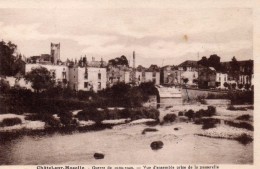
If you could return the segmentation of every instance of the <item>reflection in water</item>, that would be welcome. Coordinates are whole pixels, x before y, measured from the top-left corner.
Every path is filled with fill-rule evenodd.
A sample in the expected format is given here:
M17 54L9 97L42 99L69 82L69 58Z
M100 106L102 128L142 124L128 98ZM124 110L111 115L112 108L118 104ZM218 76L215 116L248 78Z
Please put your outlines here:
M174 131L172 126L157 126L158 132L143 134L140 132L147 126L141 125L130 126L126 125L117 126L113 129L107 129L102 131L82 133L75 133L71 135L65 135L57 134L38 137L27 136L5 143L0 143L0 163L4 164L88 164L151 164L158 163L162 164L177 163L209 163L220 164L252 163L253 159L253 147L252 143L245 146L233 140L218 139L196 136L185 132L184 126L183 131ZM161 139L164 143L164 147L156 152L150 149L150 142ZM95 160L93 156L94 152L100 152L105 154L104 160ZM190 124L184 124L189 127Z

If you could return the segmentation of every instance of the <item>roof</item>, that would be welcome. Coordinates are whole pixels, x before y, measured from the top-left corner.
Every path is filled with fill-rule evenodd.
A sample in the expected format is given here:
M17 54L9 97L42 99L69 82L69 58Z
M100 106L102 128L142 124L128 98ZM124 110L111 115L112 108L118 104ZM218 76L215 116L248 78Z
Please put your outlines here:
M199 62L191 60L187 60L178 65L178 67L197 67L198 63Z
M160 70L158 66L156 65L152 65L147 69L145 70L148 71L159 71Z

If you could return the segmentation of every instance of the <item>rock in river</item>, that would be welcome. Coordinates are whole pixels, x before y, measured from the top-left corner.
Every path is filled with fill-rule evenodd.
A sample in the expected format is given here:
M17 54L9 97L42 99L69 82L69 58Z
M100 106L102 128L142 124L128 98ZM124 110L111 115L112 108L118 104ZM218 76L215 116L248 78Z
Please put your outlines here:
M162 141L155 141L150 144L152 145L150 145L153 150L157 150L162 148L164 144L163 143Z
M99 153L95 153L94 156L95 159L103 159L104 158L104 154Z

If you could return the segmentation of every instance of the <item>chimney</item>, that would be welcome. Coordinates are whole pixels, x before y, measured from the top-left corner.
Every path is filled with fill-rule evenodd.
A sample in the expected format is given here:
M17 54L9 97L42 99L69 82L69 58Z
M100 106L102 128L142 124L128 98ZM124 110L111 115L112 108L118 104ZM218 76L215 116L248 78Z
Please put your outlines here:
M135 70L135 51L133 51L133 67Z

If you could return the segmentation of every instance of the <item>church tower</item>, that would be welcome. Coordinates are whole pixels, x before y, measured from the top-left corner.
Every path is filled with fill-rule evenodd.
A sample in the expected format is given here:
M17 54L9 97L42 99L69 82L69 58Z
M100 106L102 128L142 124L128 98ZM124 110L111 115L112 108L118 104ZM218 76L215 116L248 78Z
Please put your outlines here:
M60 43L57 44L51 43L51 62L56 65L58 61L59 59L60 61Z

